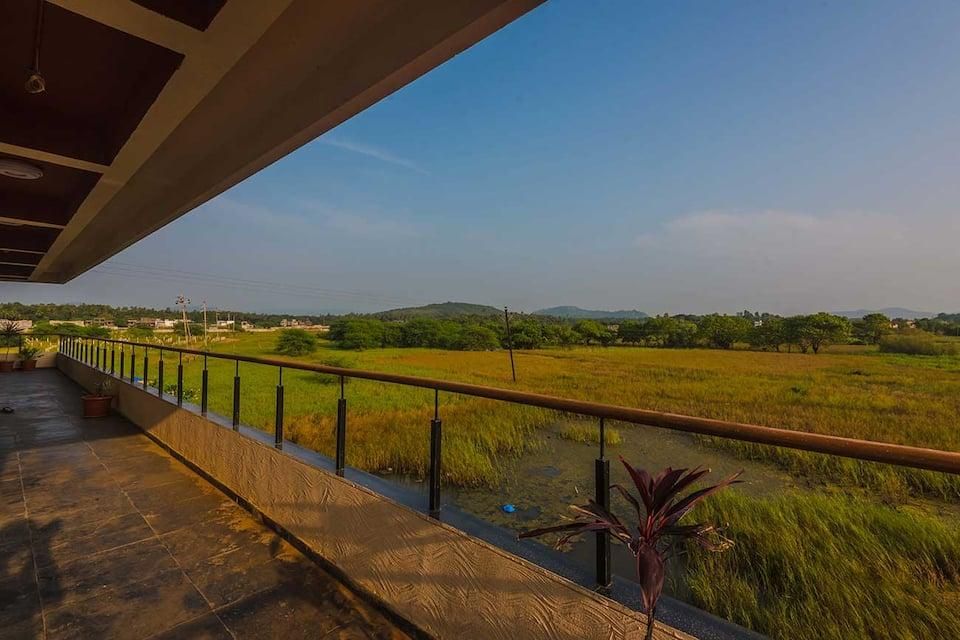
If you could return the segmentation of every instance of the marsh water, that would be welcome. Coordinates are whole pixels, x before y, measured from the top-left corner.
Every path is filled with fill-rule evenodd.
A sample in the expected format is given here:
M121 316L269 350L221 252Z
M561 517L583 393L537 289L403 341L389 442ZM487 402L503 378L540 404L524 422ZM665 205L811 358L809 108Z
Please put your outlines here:
M497 488L463 488L445 486L442 491L443 503L455 506L487 521L517 531L559 523L571 514L569 505L583 503L594 496L594 461L599 454L599 444L585 444L564 438L560 433L571 422L559 421L537 431L542 441L537 449L518 457L503 457L499 462L502 479ZM758 496L777 492L796 485L796 480L766 464L741 460L700 443L695 436L658 428L616 423L613 427L622 438L619 444L606 446L606 454L611 460L611 482L632 486L618 456L622 456L633 465L654 472L669 466L677 468L709 467L713 472L708 478L719 479L742 469L744 482L730 489ZM592 536L585 536L568 547L569 559L592 572L594 565L594 542ZM630 580L634 575L633 561L624 546L615 543L612 547L612 566L614 574ZM614 492L612 499L612 509L632 523L635 519L625 502ZM391 475L389 479L425 491L425 483Z

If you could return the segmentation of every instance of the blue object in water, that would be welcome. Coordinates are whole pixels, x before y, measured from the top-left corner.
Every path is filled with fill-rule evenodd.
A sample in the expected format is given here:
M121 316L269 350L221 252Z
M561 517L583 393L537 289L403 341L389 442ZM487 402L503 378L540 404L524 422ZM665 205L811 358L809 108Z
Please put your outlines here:
M517 510L516 509L515 505L511 504L506 504L502 506L502 510L506 513L513 513Z

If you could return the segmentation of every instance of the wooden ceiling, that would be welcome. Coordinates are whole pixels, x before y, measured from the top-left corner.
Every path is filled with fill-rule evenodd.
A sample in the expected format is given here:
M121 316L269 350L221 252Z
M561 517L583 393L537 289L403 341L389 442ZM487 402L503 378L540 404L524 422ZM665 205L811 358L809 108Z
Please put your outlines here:
M66 282L398 89L537 6L542 0L143 0L45 0L43 7L39 65L47 90L34 94L23 88L32 67L39 1L3 0L0 15L0 160L23 161L44 172L38 180L21 180L0 175L0 280Z

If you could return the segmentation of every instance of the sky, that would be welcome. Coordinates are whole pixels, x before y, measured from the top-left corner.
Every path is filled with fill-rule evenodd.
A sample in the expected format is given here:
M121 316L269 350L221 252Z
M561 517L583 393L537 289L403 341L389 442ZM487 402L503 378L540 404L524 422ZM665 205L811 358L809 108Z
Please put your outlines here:
M922 311L960 311L960 72L960 2L857 1L795 2L684 0L673 2L553 0L367 110L67 285L1 284L0 300L86 302L167 307L180 292L213 308L302 313L369 311L455 299L527 311L555 305L677 313L731 312L744 309L789 313L900 306Z

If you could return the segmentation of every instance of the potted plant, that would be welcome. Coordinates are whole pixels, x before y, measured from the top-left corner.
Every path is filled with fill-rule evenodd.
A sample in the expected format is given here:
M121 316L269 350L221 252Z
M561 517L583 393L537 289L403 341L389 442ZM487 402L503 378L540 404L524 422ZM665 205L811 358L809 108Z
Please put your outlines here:
M634 557L642 607L647 617L646 639L650 640L653 636L656 606L664 584L666 563L670 558L683 552L685 543L694 542L709 551L722 551L733 545L716 526L704 523L690 524L679 524L680 520L699 503L711 494L739 481L740 471L715 485L699 489L683 496L683 492L708 473L709 469L695 468L691 470L666 468L653 477L647 471L635 469L621 457L622 462L635 486L637 496L618 484L612 485L635 510L638 522L635 529L591 499L586 506L572 506L578 517L572 522L528 531L520 534L520 538L534 537L548 533L563 532L556 545L559 550L574 537L584 533L606 531L610 533L612 539L625 545Z
M83 418L94 418L107 416L110 410L113 398L110 392L112 388L112 382L107 378L101 378L97 383L92 394L82 395L81 399L83 404Z
M24 345L20 350L19 354L21 363L21 371L31 371L36 368L37 358L43 351L40 347L33 345Z
M23 330L16 321L8 320L0 322L0 340L4 347L4 358L0 362L0 372L11 372L14 368L15 360L10 358L10 349L17 344L19 336Z

